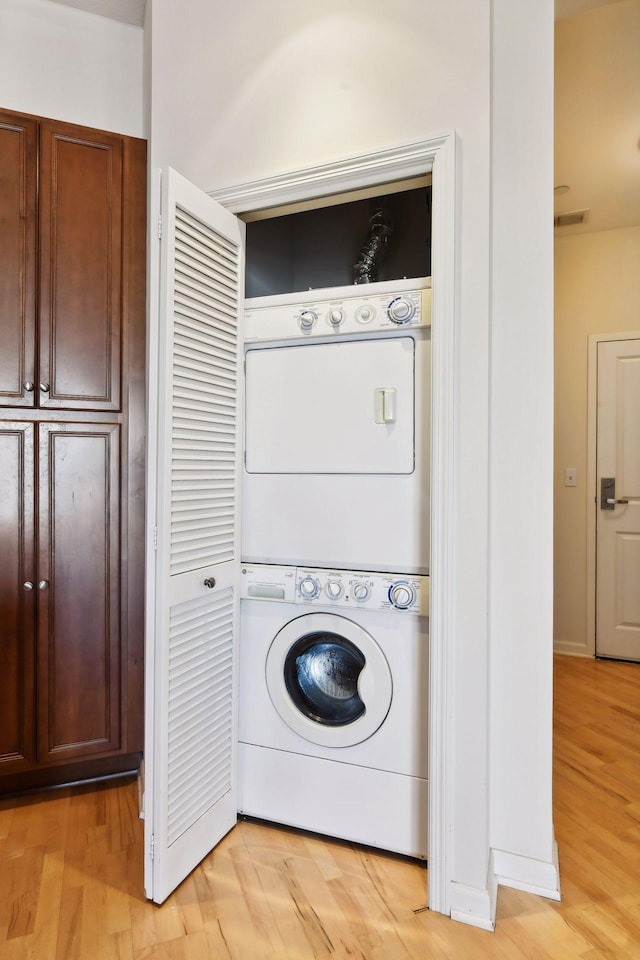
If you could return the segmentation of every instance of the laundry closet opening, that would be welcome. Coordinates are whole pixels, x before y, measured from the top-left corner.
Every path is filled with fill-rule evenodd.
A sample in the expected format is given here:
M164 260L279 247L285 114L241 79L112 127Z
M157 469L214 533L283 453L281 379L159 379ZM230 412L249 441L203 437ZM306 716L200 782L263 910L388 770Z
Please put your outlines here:
M362 283L431 276L431 173L421 177L279 207L240 215L246 223L246 296L250 298Z
M431 179L425 176L246 215L246 293L243 335L245 353L238 693L238 813L426 860L428 856L429 792L429 644L431 361Z

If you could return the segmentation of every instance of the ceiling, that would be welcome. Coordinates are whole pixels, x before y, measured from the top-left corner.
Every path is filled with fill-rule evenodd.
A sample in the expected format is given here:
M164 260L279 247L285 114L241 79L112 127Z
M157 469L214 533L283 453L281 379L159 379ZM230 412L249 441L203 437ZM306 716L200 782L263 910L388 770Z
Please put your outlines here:
M560 19L590 10L611 3L617 2L617 0L555 0L555 13L556 19Z
M612 0L598 4L591 0L556 0L556 12L572 11L570 15L557 18L555 36L555 185L569 186L569 191L555 196L555 214L565 214L581 210L589 210L585 224L556 228L557 237L640 225L640 0Z
M145 0L53 0L59 3L112 19L142 27L144 19Z
M55 0L53 1L113 19L136 25L142 25L144 16L145 0ZM617 2L617 0L555 0L556 19L569 16L609 3Z
M588 209L586 221L581 225L557 228L558 236L640 224L640 27L640 0L555 0L556 24L555 183L570 188L554 198L556 215ZM55 2L142 27L146 0L53 0Z

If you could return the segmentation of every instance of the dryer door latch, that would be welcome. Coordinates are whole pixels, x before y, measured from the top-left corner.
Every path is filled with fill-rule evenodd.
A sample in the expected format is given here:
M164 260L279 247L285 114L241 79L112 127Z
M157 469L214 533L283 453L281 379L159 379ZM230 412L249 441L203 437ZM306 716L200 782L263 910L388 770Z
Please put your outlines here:
M381 424L396 422L396 400L397 390L394 388L376 388L374 392L374 414L375 422Z

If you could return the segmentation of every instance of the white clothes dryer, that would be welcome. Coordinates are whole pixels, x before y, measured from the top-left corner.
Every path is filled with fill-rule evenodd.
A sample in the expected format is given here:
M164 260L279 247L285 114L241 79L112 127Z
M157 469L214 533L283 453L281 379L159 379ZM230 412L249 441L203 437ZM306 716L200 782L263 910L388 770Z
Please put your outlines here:
M244 458L242 556L247 562L293 564L429 574L430 344L430 279L327 289L315 292L247 300L245 316L245 454Z
M241 585L239 688L239 808L242 813L420 858L427 857L428 807L428 577L324 569L244 565Z

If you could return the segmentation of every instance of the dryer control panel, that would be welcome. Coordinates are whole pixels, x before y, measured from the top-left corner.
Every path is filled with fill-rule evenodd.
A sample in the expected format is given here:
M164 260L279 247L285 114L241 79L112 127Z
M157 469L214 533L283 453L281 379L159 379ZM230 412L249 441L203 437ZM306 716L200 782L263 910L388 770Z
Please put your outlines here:
M409 613L424 616L429 615L429 576L424 576L314 568L277 566L258 564L246 564L242 566L241 595L242 599L260 599L333 608L363 608L392 613Z
M400 281L324 289L302 293L251 299L245 302L244 340L246 344L263 341L300 340L369 334L396 333L400 330L429 327L431 322L431 290L430 277L422 280Z

